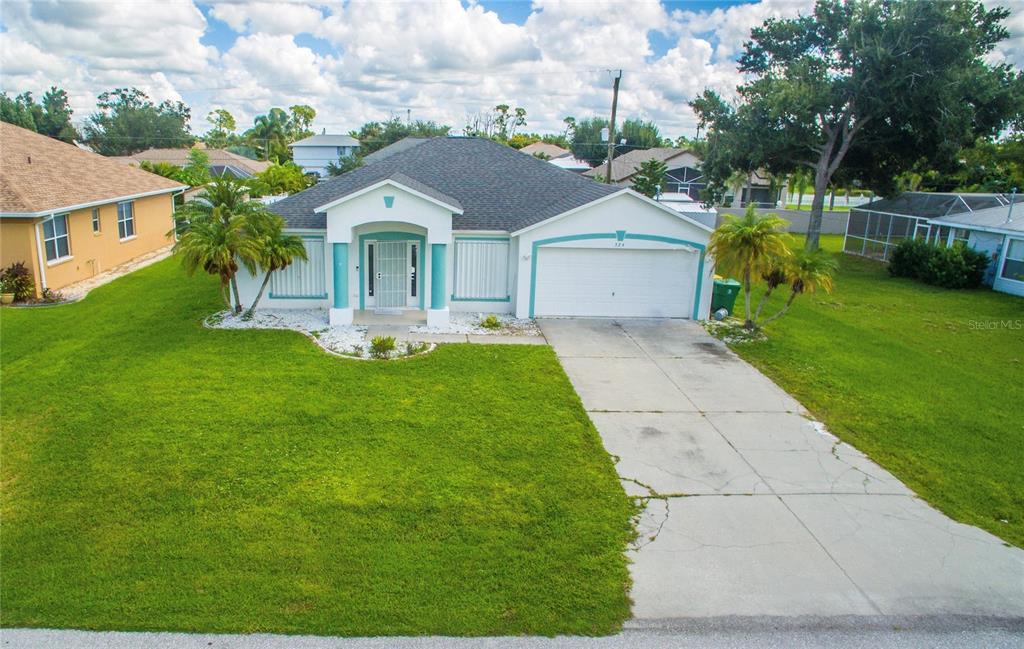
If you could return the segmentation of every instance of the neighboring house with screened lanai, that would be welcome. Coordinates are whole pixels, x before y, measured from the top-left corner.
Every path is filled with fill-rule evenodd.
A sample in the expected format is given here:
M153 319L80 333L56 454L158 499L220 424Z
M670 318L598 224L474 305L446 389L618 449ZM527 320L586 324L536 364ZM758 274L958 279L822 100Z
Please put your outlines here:
M0 123L0 268L21 261L32 270L37 297L44 288L58 290L173 243L167 234L173 230L173 195L188 189L184 185L46 136L6 123Z
M851 209L844 241L844 252L887 261L895 248L904 238L922 239L941 246L950 246L958 242L987 254L991 260L984 282L997 291L1024 296L1024 206L1016 194L982 193L905 192L892 198L883 198Z
M367 312L422 320L433 326L447 324L451 311L511 313L520 317L577 316L703 318L709 312L712 264L705 254L711 228L626 187L601 184L484 138L438 137L397 143L370 156L364 166L270 205L270 209L283 217L287 230L304 238L309 257L273 274L264 308L316 308L328 310L332 324L358 323ZM243 302L252 301L262 278L239 274Z

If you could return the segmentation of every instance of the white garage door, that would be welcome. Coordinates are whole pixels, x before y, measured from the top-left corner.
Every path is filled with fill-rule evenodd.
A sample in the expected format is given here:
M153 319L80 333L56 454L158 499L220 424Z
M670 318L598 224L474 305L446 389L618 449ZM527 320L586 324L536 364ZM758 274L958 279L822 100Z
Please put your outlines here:
M679 250L625 249L602 249L543 247L538 250L534 311L536 316L649 317L692 317L696 284L696 253Z

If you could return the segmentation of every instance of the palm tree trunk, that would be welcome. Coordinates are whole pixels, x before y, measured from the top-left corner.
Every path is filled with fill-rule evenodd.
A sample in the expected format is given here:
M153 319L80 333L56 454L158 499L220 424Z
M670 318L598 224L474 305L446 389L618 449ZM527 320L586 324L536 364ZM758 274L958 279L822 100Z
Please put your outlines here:
M751 315L751 270L749 266L744 270L744 283L745 317L744 328L752 329L754 325Z
M792 290L785 304L782 309L765 320L763 324L766 325L786 314L798 293Z
M244 318L249 318L253 317L255 311L269 282L271 275L273 271L271 270L267 272L253 303L246 313Z
M752 321L756 324L761 314L764 307L767 303L774 289L774 286L769 286L766 290L760 301L756 310Z
M753 172L748 172L747 176L746 189L746 204L744 207L751 205L753 203L752 198L752 178Z
M233 292L235 303L234 313L241 313L242 309L242 304L240 298L237 280L235 276L233 275L230 280L231 286Z
M220 285L220 292L223 302L230 312L231 308L230 296L228 290L228 284L222 281Z

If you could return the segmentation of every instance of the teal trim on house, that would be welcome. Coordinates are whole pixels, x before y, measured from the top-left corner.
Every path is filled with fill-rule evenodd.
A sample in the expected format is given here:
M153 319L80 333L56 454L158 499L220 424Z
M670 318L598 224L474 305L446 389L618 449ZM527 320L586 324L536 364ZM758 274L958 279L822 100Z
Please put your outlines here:
M698 272L692 316L694 320L699 319L700 302L704 271L706 249L706 245L697 242L658 235L628 233L624 231L605 233L588 233L555 237L533 241L532 245L529 305L529 318L535 317L535 303L537 268L537 259L539 248L546 245L578 240L611 239L622 241L629 239L652 241L691 246L699 250Z
M395 196L385 196L383 197L385 208L389 209L393 207L395 199Z
M295 295L276 295L272 293L268 294L268 299L285 300L297 300L301 299L306 300L324 300L328 298L328 294L299 296Z
M425 235L405 232L385 231L365 234L358 236L359 250L358 254L359 262L359 310L365 309L366 286L365 275L365 253L366 247L365 242L369 240L376 241L413 241L419 243L419 253L417 257L416 275L417 283L417 293L420 310L424 309L425 299L423 288L423 260L425 253Z
M333 243L333 285L334 297L333 302L334 308L342 309L348 307L348 243Z
M431 309L443 309L446 305L446 298L447 292L445 288L446 280L446 244L431 244L431 264L432 268L431 277Z
M456 241L466 240L467 241L510 241L510 235L497 235L495 236L456 236L454 237Z
M464 298L453 295L450 297L450 301L457 302L510 302L511 298L508 296L501 298Z

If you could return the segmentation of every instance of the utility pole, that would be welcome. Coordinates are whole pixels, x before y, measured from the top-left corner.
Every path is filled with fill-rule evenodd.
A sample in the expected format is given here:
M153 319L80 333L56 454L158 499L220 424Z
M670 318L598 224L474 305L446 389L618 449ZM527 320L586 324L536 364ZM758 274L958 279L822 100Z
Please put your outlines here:
M608 185L612 183L612 160L614 151L615 139L615 125L617 105L617 100L620 82L622 75L622 71L620 68L614 78L613 83L613 98L611 112L611 118L609 126L609 134L605 181Z

